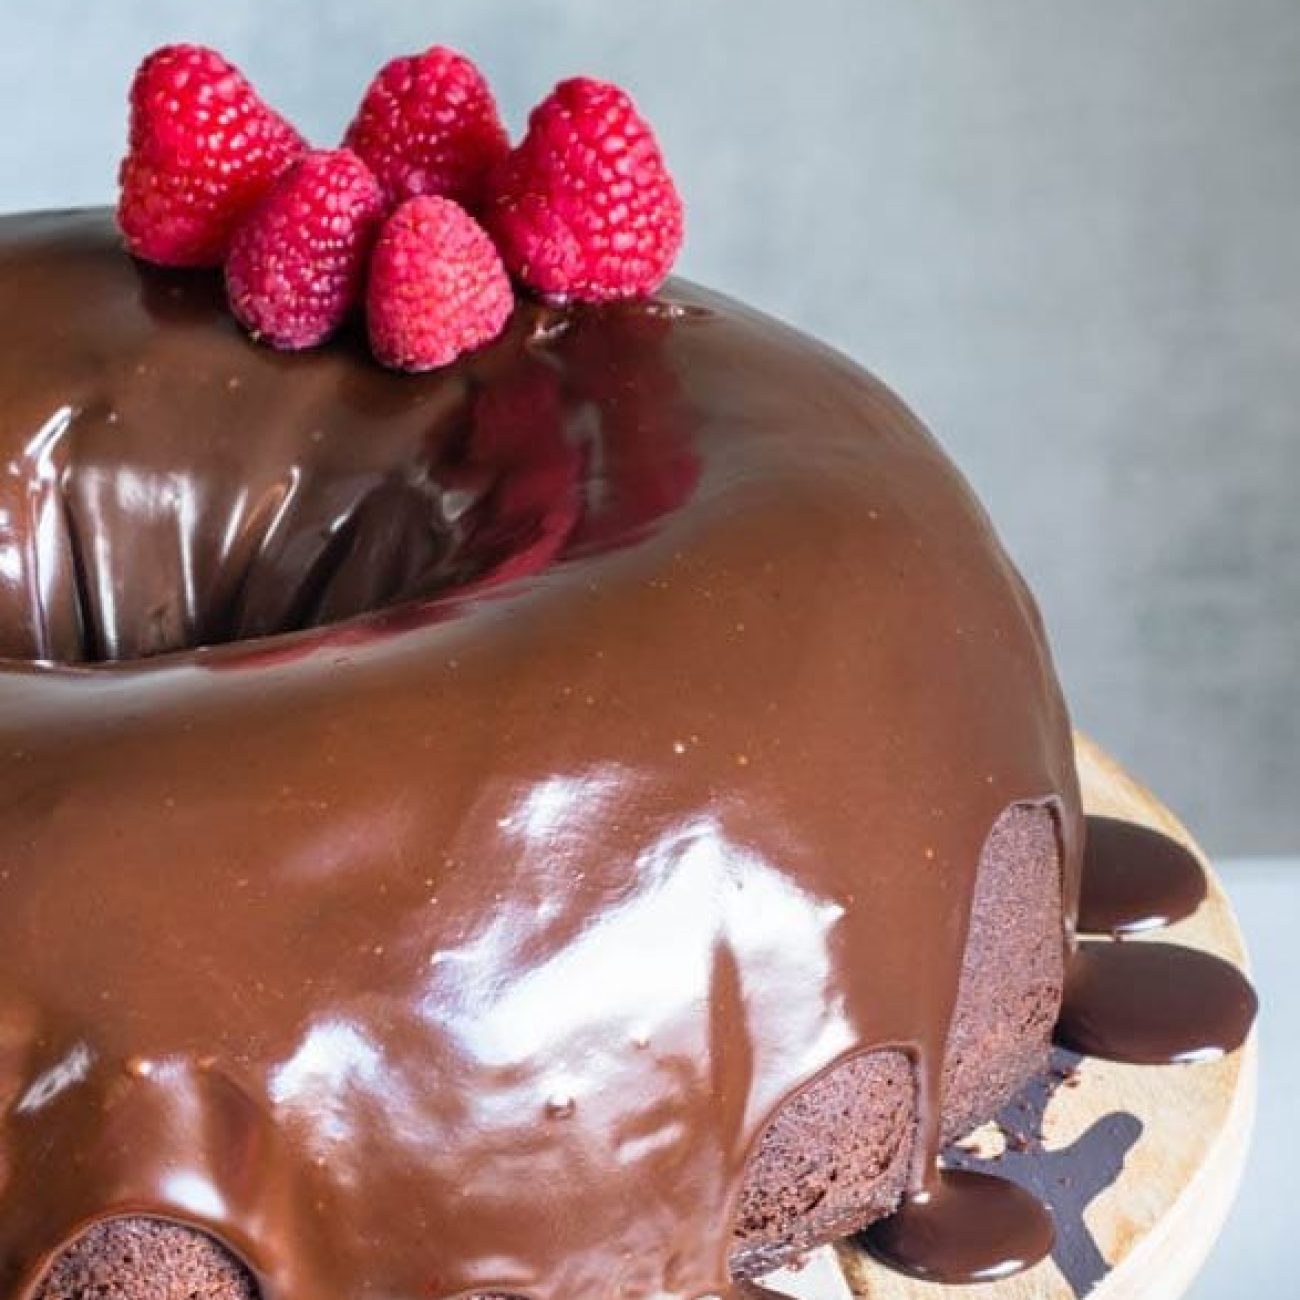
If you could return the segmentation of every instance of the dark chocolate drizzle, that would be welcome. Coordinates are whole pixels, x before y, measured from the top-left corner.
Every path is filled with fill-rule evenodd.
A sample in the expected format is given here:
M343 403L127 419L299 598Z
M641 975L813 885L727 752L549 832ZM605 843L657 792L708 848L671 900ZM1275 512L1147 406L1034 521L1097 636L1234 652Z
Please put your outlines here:
M1167 926L1194 913L1206 897L1206 877L1193 853L1170 837L1141 824L1109 817L1087 816L1078 924L1080 932L1122 935Z
M996 1281L1024 1271L1049 1255L1055 1238L1051 1215L1038 1197L1008 1179L969 1170L945 1169L923 1190L912 1195L896 1213L873 1224L858 1238L871 1255L894 1270L930 1282L957 1285Z
M1062 1279L1076 1297L1088 1296L1112 1269L1095 1239L1086 1217L1090 1204L1121 1176L1129 1153L1141 1137L1143 1126L1136 1116L1123 1110L1102 1115L1065 1147L1049 1150L1043 1141L1043 1126L1048 1107L1060 1089L1080 1086L1080 1057L1056 1047L1049 1070L1030 1080L994 1120L1004 1139L1004 1149L991 1156L977 1155L965 1141L946 1148L943 1160L951 1167L982 1172L1010 1179L1045 1204L1051 1213L1055 1234L1051 1257Z
M368 1300L500 1292L540 1300L716 1293L726 1286L732 1210L751 1146L781 1104L832 1063L883 1044L909 1051L919 1079L918 1182L937 1154L943 1058L981 846L1002 809L1021 801L1051 804L1063 831L1067 928L1074 920L1080 823L1069 730L1036 609L963 480L895 397L837 354L722 298L678 283L658 302L542 315L522 307L504 339L463 364L421 379L386 375L348 339L308 356L282 357L245 340L223 309L216 279L138 268L122 254L102 213L0 221L0 825L0 1299L28 1296L54 1254L88 1224L119 1214L157 1215L206 1229L248 1263L268 1300Z
M1004 1115L1000 1119L1010 1147L998 1171L1012 1173L1012 1184L988 1173L989 1162L951 1154L947 1198L924 1193L912 1197L895 1216L872 1225L859 1239L873 1256L902 1273L956 1285L1009 1275L1052 1253L1075 1294L1085 1294L1106 1271L1105 1261L1092 1245L1081 1215L1089 1199L1117 1174L1141 1127L1132 1115L1109 1115L1064 1153L1045 1153L1037 1129L1051 1094L1066 1077L1056 1069L1046 1085L1035 1083L1017 1106L1027 1109L1035 1131L1020 1137ZM1068 1050L1134 1064L1176 1064L1213 1060L1242 1046L1258 1009L1255 992L1240 970L1212 954L1172 944L1146 942L1127 944L1101 941L1079 944L1070 956L1056 1038ZM1193 913L1206 896L1206 879L1193 854L1167 837L1136 823L1089 816L1078 913L1080 928L1122 934L1164 926ZM1061 1193L1050 1185L1062 1161L1068 1166L1065 1236L1056 1246L1042 1227L1047 1205L1057 1211Z
M1067 967L1064 999L1056 1033L1057 1041L1074 1052L1135 1064L1176 1064L1214 1060L1242 1046L1251 1029L1259 1004L1251 982L1235 966L1212 954L1175 944L1148 942L1121 943L1092 941L1080 944Z

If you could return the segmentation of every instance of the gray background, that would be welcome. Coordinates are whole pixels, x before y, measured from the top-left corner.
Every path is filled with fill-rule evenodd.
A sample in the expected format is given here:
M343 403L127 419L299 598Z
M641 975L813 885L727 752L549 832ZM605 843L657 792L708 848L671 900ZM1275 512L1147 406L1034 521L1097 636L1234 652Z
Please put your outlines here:
M1042 600L1077 720L1157 787L1215 850L1261 853L1300 847L1300 21L1297 0L801 0L229 0L207 5L151 0L0 0L0 210L107 200L122 144L124 92L135 61L151 45L182 38L218 43L321 142L334 141L373 70L388 56L442 40L470 51L489 73L513 125L558 76L583 71L625 82L657 124L691 208L684 272L737 293L839 344L897 387L937 431L976 485Z

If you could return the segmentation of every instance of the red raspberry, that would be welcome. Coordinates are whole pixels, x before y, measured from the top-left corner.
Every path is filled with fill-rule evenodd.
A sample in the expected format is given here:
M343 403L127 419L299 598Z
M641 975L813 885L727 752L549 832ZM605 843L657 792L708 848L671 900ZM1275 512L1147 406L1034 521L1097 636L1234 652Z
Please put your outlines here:
M142 62L131 85L129 151L121 166L118 220L131 253L148 261L175 266L216 266L223 260L235 229L280 173L307 147L299 132L264 103L240 71L212 49L191 45L172 45L157 50Z
M225 272L230 308L238 320L256 337L286 351L314 346L331 335L361 298L367 260L385 213L382 189L366 165L349 150L312 151L291 167L274 185L234 237Z
M650 126L639 115L630 97L618 87L586 77L563 82L532 113L527 135L493 175L493 196L485 217L512 275L549 299L599 302L645 295L657 289L670 270L683 240L683 206Z
M502 262L488 235L462 207L440 196L421 196L406 201L386 222L373 253L367 297L371 345L377 359L388 367L419 372L448 364L461 354L485 344L500 334L514 307L513 292Z
M470 60L447 47L435 46L420 55L397 58L385 65L372 82L344 140L376 173L392 206L421 194L443 195L472 210L481 204L489 171L508 153L509 143L492 94L482 74Z

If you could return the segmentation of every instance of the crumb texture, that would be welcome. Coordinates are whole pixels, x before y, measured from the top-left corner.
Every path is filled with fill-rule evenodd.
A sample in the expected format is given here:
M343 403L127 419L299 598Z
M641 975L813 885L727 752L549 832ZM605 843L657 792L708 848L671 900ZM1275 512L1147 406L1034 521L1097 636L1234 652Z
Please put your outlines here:
M132 1218L107 1221L93 1226L56 1259L35 1300L257 1300L259 1290L250 1274L229 1252L206 1235L188 1227L152 1219Z
M960 986L945 1061L944 1137L953 1140L996 1113L1029 1077L1046 1067L1052 1027L1060 1004L1063 969L1059 860L1053 816L1043 809L1015 805L999 818L982 853ZM896 1208L905 1190L916 1120L912 1064L903 1052L885 1050L852 1059L822 1076L782 1107L756 1146L739 1205L732 1268L740 1278L758 1277L812 1246L854 1232Z

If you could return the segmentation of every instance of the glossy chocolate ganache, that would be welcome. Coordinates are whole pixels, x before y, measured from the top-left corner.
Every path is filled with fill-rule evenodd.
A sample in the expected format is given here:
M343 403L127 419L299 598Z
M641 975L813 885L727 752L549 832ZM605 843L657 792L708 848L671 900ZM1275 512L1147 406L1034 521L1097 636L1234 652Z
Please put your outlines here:
M1048 853L1062 950L1072 931L1082 830L1068 725L1035 607L969 490L928 435L886 389L832 351L727 300L678 282L650 301L568 311L522 305L503 339L459 365L422 378L391 376L346 339L312 355L283 356L249 343L226 313L216 278L146 269L126 258L102 213L0 220L0 995L0 1298L30 1297L55 1256L91 1224L132 1215L201 1227L248 1266L267 1300L357 1300L506 1293L544 1300L703 1295L726 1287L743 1174L770 1122L831 1071L882 1047L902 1063L917 1131L902 1134L914 1186L928 1175L945 1126L944 1063L984 844L1010 808L1053 821L1061 847Z

